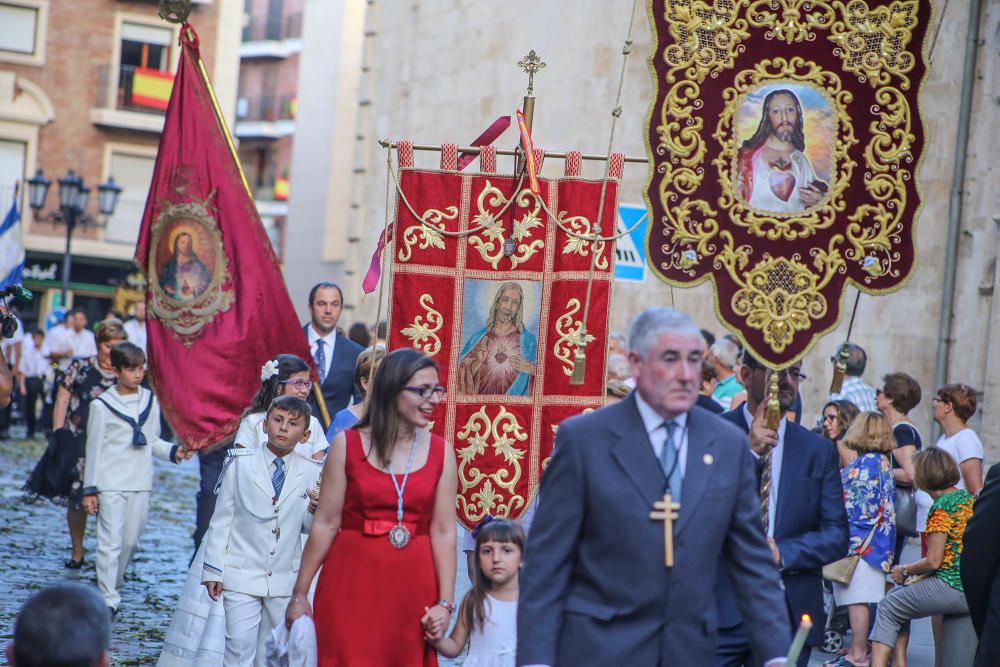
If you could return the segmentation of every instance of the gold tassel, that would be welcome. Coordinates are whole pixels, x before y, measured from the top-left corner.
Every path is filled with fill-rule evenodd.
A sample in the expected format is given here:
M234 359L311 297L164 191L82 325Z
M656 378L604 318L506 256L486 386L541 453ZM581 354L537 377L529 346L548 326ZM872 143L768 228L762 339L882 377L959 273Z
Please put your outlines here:
M768 428L776 431L780 425L781 415L780 404L778 396L779 392L779 377L777 372L772 371L770 377L770 386L766 409L766 418Z
M582 348L578 347L575 355L572 373L570 379L570 384L578 386L584 384L584 380L586 369L586 358Z
M846 373L846 367L849 354L848 347L846 344L841 348L835 367L830 387L830 393L835 394L840 393Z

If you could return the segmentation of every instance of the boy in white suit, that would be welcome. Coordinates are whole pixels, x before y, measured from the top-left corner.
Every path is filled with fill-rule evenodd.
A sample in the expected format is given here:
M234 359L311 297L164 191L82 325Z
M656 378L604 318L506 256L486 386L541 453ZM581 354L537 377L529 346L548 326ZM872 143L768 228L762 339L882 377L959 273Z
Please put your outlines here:
M192 451L160 439L160 407L151 391L141 386L145 371L146 356L135 344L124 342L113 346L109 357L118 383L92 402L87 423L83 507L90 515L97 515L97 545L96 566L98 589L113 614L117 613L125 570L133 556L147 519L149 499L153 478L152 455L175 463L190 458Z
M229 667L248 667L265 664L264 644L273 627L283 622L301 560L301 533L307 531L311 521L309 492L316 486L322 463L295 453L295 446L309 438L310 409L306 401L286 394L273 400L262 425L268 437L267 446L256 449L236 449L231 452L220 477L216 507L206 535L202 581L213 600L222 594L226 620L225 665Z

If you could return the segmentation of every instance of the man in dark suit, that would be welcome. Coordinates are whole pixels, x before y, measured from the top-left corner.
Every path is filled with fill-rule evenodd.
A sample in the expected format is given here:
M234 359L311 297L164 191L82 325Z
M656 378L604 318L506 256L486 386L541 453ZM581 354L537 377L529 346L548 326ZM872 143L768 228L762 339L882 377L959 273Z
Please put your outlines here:
M766 511L767 521L766 531L774 562L780 570L787 602L787 621L791 627L797 627L803 614L811 615L813 628L798 664L803 667L808 664L810 647L822 643L824 621L821 567L846 555L849 547L849 529L845 513L837 454L832 443L785 418L797 395L799 382L804 378L798 363L780 372L778 397L782 418L777 431L768 428L765 413L769 372L751 354L745 352L739 378L748 391L745 404L720 416L748 433L750 449L756 462L755 520L762 527ZM719 560L716 594L718 601L720 630L715 663L717 667L755 666L761 663L747 636L747 617L737 605L732 585L734 563L729 558Z
M331 418L339 411L348 406L352 398L356 401L361 401L360 389L355 386L353 381L356 361L363 348L338 332L336 327L343 308L343 294L340 287L330 282L320 282L312 288L309 295L310 323L304 326L312 356L319 374L321 391ZM310 394L309 403L314 415L321 419L315 396Z
M972 622L979 637L979 647L976 659L976 667L992 667L1000 664L1000 560L1000 465L993 465L989 472L983 488L974 506L974 513L967 523L960 563L962 582Z
M757 516L753 465L745 434L695 404L700 381L703 346L700 331L687 316L670 308L652 308L640 314L631 327L629 359L637 390L619 403L565 420L558 428L554 455L542 480L539 503L526 548L519 598L517 665L572 667L587 665L643 667L711 664L715 642L716 610L712 594L716 570L712 564L724 554L733 564L733 580L742 611L754 621L747 625L757 651L773 665L783 665L790 638L783 596ZM672 532L674 563L665 567L665 525L649 516L654 505L668 491L681 505Z

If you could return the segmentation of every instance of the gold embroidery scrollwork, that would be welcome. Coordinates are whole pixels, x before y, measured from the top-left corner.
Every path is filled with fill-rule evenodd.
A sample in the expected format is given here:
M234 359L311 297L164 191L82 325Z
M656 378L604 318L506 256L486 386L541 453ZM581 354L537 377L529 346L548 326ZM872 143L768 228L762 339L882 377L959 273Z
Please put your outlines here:
M472 227L484 226L480 233L469 237L469 242L494 269L498 269L500 261L504 258L504 230L502 221L497 216L493 208L502 208L508 201L500 190L487 180L483 189L477 197L477 214L472 221ZM514 253L509 257L512 269L531 258L536 252L544 246L544 241L537 239L527 242L531 236L531 230L542 225L540 216L541 204L529 189L524 189L517 195L517 204L521 207L527 209L522 217L513 221L512 237L517 243Z
M592 240L579 237L595 236L592 232L592 223L584 216L569 216L567 211L559 211L558 221L561 227L567 228L580 236L573 236L568 235L562 250L563 255L573 253L585 257L589 255L592 245L597 257L594 265L597 270L605 270L609 268L607 257L602 255L605 247L605 241L599 241L595 244Z
M399 261L408 262L412 256L412 247L417 243L419 249L424 250L429 248L444 249L445 245L442 234L437 230L445 230L444 220L455 220L458 215L458 207L450 206L443 211L435 209L430 209L424 213L420 224L407 228L402 237L403 244L399 252Z
M739 288L732 297L731 305L735 313L744 318L749 327L762 332L764 340L774 351L780 353L791 343L796 333L810 329L813 321L826 316L828 304L822 292L836 274L845 272L846 264L837 246L845 240L842 235L834 235L826 251L820 248L812 248L814 272L802 262L798 254L789 258L765 256L747 270L752 250L747 246L734 247L730 234L723 233L728 245L719 255L719 259Z
M468 522L474 523L480 521L488 514L495 516L509 516L526 505L525 497L517 493L516 486L522 475L522 460L528 452L513 445L527 441L528 435L511 412L500 406L495 418L491 419L485 405L472 415L457 435L457 440L469 443L457 451L458 461L458 477L461 487L458 497L459 508ZM493 473L483 472L476 464L476 459L486 453L491 448L496 455L502 457L507 467L500 467ZM466 492L474 489L473 493L466 498Z
M812 0L757 0L750 4L747 13L750 25L756 28L766 28L765 37L769 39L777 39L789 43L815 41L816 35L813 29L828 29L837 17L832 8L825 3Z
M431 294L423 294L418 301L420 305L424 310L426 315L417 315L411 324L400 332L412 341L414 348L422 351L430 356L436 355L441 350L441 339L435 334L440 330L443 323L443 316L433 308L434 302Z
M572 373L576 351L596 339L593 335L584 333L583 321L573 318L581 310L581 302L575 298L571 298L566 305L566 310L556 321L555 330L559 337L553 347L554 356L562 363L564 373L569 377Z
M743 41L749 37L747 20L738 17L737 3L727 0L667 0L666 18L673 41L663 52L663 58L671 67L666 79L669 84L677 80L677 71L684 69L687 78L702 81L713 72L732 66L736 56L744 50Z
M913 31L918 25L918 0L900 0L872 9L864 0L854 0L847 3L838 1L833 4L842 12L842 20L835 23L828 38L837 45L833 52L843 60L845 69L856 74L862 83L867 81L874 87L887 86L894 77L898 78L900 88L907 91L910 87L909 75L916 63L916 57L908 50Z

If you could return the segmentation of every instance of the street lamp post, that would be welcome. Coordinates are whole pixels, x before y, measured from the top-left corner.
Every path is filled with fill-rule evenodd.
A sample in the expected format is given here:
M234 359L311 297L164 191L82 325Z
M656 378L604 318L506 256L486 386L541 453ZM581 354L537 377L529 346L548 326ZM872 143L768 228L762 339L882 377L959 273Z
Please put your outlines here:
M63 263L61 294L62 307L67 307L68 294L72 262L71 247L72 235L77 225L89 225L104 226L107 218L113 215L120 194L122 190L110 175L107 181L98 186L98 209L104 221L86 214L91 188L84 185L82 178L71 169L59 181L59 210L41 215L51 183L39 167L34 177L27 181L29 192L29 203L37 218L66 226L66 242Z

